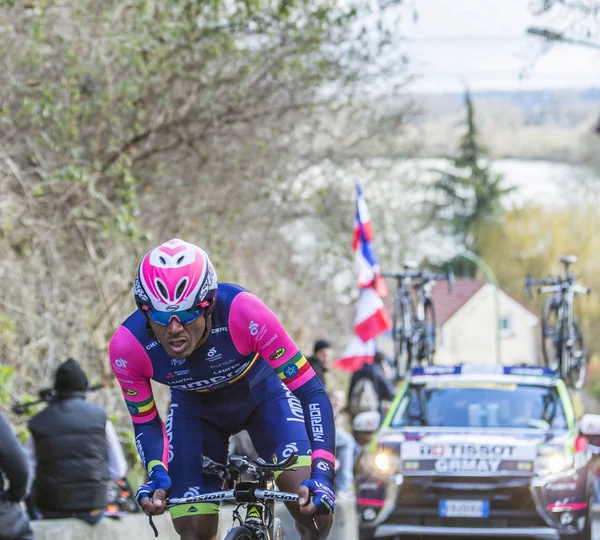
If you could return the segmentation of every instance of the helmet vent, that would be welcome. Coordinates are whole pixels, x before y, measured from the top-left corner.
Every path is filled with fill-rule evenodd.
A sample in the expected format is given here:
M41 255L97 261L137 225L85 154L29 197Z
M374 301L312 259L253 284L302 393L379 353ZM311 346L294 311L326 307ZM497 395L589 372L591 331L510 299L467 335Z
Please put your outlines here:
M156 285L160 293L165 301L169 301L169 296L166 288L162 281L157 279L156 281Z
M177 263L178 265L182 263L185 259L185 256L183 255L178 258Z
M187 285L188 281L185 277L180 283L177 288L174 300L176 303L184 292Z
M166 261L164 257L160 256L159 259L162 264L166 266Z

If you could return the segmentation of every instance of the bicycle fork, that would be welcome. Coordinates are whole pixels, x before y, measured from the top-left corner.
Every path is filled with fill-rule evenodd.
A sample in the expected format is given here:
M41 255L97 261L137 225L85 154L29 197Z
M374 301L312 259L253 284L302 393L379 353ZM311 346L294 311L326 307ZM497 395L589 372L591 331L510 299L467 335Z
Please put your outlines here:
M246 516L243 525L252 530L254 537L258 540L270 540L266 524L264 520L264 508L262 505L248 504L246 511Z

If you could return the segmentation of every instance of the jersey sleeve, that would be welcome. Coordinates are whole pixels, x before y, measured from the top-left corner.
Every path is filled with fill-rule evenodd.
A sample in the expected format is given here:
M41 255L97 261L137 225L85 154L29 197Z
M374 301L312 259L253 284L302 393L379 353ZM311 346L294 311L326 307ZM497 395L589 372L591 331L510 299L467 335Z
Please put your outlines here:
M261 301L254 295L247 292L242 292L236 296L232 302L229 317L230 335L238 351L243 354L258 353L266 360L286 386L296 395L302 404L307 432L311 442L313 460L323 458L335 464L335 428L332 407L325 389L299 348L289 336L276 315Z
M150 381L153 371L151 361L143 347L126 327L121 326L110 340L109 351L111 368L121 387L125 402L133 422L137 448L145 467L148 471L158 462L167 467L168 445L165 428L157 410Z

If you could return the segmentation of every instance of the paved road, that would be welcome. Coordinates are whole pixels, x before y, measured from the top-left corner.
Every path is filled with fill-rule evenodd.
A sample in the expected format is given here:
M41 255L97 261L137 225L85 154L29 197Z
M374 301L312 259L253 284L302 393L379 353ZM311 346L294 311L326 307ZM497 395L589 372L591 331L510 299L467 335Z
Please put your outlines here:
M356 529L357 518L354 503L337 503L336 516L333 529L328 540L357 540L358 537ZM277 516L282 519L285 540L300 540L299 536L295 530L294 523L284 507L277 509ZM221 513L221 525L220 527L221 539L227 531L227 526L229 515L227 511L227 507L223 507ZM592 536L593 540L600 540L600 513L596 512L595 517Z

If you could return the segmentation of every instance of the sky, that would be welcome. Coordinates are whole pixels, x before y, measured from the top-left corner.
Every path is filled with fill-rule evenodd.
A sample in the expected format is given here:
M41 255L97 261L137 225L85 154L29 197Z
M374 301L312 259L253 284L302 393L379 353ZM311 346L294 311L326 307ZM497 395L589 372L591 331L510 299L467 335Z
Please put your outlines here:
M600 87L600 50L558 43L532 63L544 39L526 35L528 26L545 26L558 27L561 21L554 16L550 20L532 15L529 0L413 0L412 4L418 16L416 22L406 19L402 24L402 33L408 37L405 51L410 59L413 73L420 76L412 87L414 91L433 92L463 91L466 82L472 90L502 90ZM530 68L522 79L518 77L530 64Z

